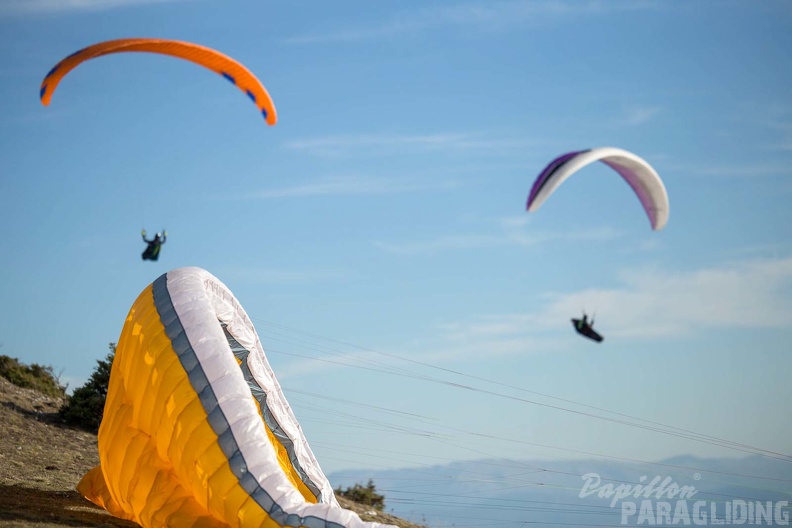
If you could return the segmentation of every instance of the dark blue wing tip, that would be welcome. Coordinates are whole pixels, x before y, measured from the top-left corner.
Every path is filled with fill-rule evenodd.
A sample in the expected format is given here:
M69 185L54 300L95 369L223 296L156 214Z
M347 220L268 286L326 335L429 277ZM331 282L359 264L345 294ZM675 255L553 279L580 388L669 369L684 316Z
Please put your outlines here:
M60 68L64 61L68 59L76 56L87 50L90 46L81 49L73 53L72 53L62 60L51 69L47 74L45 78L49 77Z
M50 77L52 75L59 69L60 65L60 63L55 66L46 74L45 79Z
M47 85L44 85L40 90L40 99L43 99L45 93L47 89Z
M268 113L266 109L262 109L261 112L261 113L265 120L267 119L268 115Z
M221 72L221 75L229 81L236 85L236 81L234 77L224 72Z

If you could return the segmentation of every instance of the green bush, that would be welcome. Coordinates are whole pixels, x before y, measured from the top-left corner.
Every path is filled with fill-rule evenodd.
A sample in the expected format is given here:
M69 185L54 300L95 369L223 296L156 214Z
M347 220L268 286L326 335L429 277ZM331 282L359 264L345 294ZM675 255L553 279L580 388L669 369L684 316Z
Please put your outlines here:
M109 347L111 351L104 360L97 360L97 367L86 384L76 390L59 411L60 416L66 423L80 427L93 432L98 432L102 419L108 388L111 369L116 347L116 343L110 343Z
M384 502L385 496L377 493L373 481L370 479L365 487L357 483L343 491L340 486L335 490L336 495L343 497L358 503L370 506L379 511L383 511L385 506Z
M58 377L55 375L51 366L43 366L34 363L30 366L20 363L18 359L3 355L0 355L0 375L19 387L30 388L49 396L56 397L65 397L66 387L60 385Z

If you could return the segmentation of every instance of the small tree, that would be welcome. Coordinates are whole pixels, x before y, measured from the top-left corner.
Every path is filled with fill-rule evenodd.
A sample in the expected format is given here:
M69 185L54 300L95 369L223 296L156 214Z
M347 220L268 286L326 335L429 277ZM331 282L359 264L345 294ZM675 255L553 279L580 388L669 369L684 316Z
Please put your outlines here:
M383 511L385 506L384 502L385 496L377 493L373 481L370 479L365 487L357 483L343 491L340 486L334 491L337 495L348 499L358 503L370 506L379 511Z
M73 394L58 412L66 423L78 426L97 433L101 422L108 389L110 374L116 348L116 343L110 343L109 347L111 351L104 360L97 360L97 367L86 384L75 390Z

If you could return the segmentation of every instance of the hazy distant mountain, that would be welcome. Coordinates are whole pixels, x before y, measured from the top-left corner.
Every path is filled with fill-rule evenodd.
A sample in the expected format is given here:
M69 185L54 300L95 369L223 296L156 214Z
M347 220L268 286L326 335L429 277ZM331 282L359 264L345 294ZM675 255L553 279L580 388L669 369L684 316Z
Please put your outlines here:
M447 465L393 470L352 470L330 474L332 485L346 487L371 478L380 492L386 496L386 510L406 519L436 527L461 526L515 528L531 526L664 525L736 525L767 524L777 525L792 516L782 500L792 504L792 463L776 458L754 456L736 459L679 456L653 464L595 460L534 461L493 459L451 463Z

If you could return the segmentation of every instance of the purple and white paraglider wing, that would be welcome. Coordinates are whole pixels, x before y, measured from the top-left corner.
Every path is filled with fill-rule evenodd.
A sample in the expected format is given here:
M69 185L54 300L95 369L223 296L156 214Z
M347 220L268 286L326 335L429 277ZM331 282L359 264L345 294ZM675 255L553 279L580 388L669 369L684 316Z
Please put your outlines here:
M539 174L532 187L527 203L528 212L535 212L549 196L570 176L586 166L596 161L601 161L611 167L623 177L632 188L640 200L649 219L653 230L661 230L668 222L669 208L668 196L664 184L655 170L644 160L631 152L611 147L604 147L567 153L555 159Z

